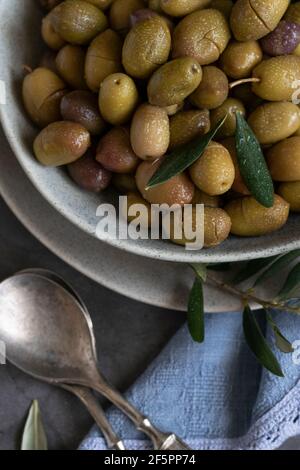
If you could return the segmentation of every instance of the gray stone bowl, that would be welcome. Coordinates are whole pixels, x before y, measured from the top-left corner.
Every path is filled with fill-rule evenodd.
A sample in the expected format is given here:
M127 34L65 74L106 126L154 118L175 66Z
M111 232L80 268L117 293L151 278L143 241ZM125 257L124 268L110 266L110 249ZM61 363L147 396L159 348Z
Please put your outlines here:
M43 47L40 35L40 24L42 13L35 0L1 0L0 5L1 28L0 35L0 90L2 90L0 101L4 101L3 90L5 85L6 103L0 105L0 115L3 127L9 142L15 154L29 178L43 196L62 214L85 232L95 236L95 229L99 220L96 214L96 209L101 202L116 202L116 194L112 191L108 191L99 195L90 194L79 189L69 178L64 169L53 169L45 168L38 163L33 156L32 143L37 131L30 123L24 112L21 99L21 85L24 74L23 69L24 64L33 67L37 65ZM280 253L300 247L300 216L291 215L288 224L282 229L270 235L258 238L243 238L231 237L218 248L198 251L187 251L183 248L166 241L146 240L147 241L115 240L104 233L100 234L100 239L122 250L146 257L177 262L217 262L236 261L269 256ZM69 233L65 233L66 239Z

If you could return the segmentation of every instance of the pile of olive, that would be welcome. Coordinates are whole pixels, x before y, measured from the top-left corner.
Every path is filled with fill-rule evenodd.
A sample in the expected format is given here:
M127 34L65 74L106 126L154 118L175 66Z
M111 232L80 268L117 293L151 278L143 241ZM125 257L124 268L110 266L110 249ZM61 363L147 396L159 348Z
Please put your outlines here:
M129 196L129 204L143 203L149 212L146 224L151 224L150 203L187 204L205 203L205 246L216 246L228 237L229 233L241 236L259 236L278 229L286 223L290 210L300 212L300 113L296 100L300 95L300 37L300 2L291 3L287 0L104 0L39 0L47 10L41 29L43 39L48 47L37 68L26 75L23 84L23 98L26 111L36 125L42 129L34 141L34 154L43 165L54 166L66 165L71 178L84 189L99 192L111 184L120 192ZM276 191L273 208L266 208L257 202L246 186L240 173L235 147L236 111L244 115L263 149ZM227 113L225 123L199 159L186 171L153 188L147 188L147 184L167 153L208 132ZM184 237L176 242L184 243Z

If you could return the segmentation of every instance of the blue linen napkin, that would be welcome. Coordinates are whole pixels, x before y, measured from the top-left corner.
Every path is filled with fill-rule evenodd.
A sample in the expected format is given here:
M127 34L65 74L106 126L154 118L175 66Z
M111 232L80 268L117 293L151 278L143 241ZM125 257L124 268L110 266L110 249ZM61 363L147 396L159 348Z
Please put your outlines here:
M285 378L277 378L259 365L245 343L242 327L242 317L239 313L206 314L206 341L201 345L194 343L191 339L186 326L182 327L148 368L125 395L133 403L160 428L165 431L172 431L185 440L193 450L208 449L273 449L279 447L287 438L300 434L300 361L294 360L298 355L284 354L273 348L285 374ZM150 449L151 445L144 435L137 431L122 413L112 407L108 411L108 416L115 429L124 441L127 449ZM281 312L274 312L273 317L281 330L291 341L300 340L300 318L295 315ZM98 428L94 426L79 448L83 450L102 450L107 447ZM262 314L258 311L257 316L266 333L269 342L273 342L272 334L266 325ZM300 360L300 344L298 358Z

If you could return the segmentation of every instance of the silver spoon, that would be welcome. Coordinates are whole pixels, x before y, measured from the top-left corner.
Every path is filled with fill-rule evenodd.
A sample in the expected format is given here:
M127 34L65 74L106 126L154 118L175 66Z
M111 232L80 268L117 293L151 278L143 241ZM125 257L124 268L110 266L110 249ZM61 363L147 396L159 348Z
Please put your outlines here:
M0 337L6 344L8 359L19 368L37 378L56 384L81 385L96 390L112 402L132 420L136 427L150 437L155 449L166 450L183 450L190 449L178 437L173 434L164 433L152 425L148 418L144 416L136 409L115 389L108 384L98 370L97 365L97 359L92 322L88 312L84 310L74 296L60 285L47 278L39 276L33 273L21 273L2 282L0 286Z
M90 389L79 385L74 385L58 384L58 386L72 393L79 398L86 407L98 426L101 430L109 449L121 450L125 450L124 444L114 431L109 421L108 420L102 407ZM32 268L23 270L16 274L17 275L23 273L32 273L38 276L45 277L59 284L69 292L80 303L81 307L87 311L87 308L79 296L70 285L65 282L61 277L51 271L40 268Z

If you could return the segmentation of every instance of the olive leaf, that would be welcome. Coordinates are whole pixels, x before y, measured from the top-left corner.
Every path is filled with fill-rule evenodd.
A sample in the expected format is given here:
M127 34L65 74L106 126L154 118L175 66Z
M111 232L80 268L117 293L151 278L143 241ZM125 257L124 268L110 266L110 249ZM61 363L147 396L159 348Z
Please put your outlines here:
M243 314L243 327L245 338L249 347L257 358L260 363L267 369L275 375L282 377L284 376L281 367L266 341L263 334L253 313L248 305L246 305Z
M204 314L204 305L203 288L202 281L200 277L196 276L194 283L189 296L187 320L188 320L188 327L193 340L199 343L203 342L205 337Z
M254 284L253 287L257 286L268 279L274 276L278 273L286 266L300 256L300 250L294 250L282 256L279 256L267 269L263 271L261 275L259 275Z
M172 152L166 155L161 164L149 181L146 189L159 185L165 182L184 171L189 167L202 155L206 148L224 123L228 115L221 119L213 129L206 134L195 139L189 143L176 149Z
M207 266L204 264L196 263L198 264L191 264L191 266L195 273L197 277L198 277L203 281L205 282L207 277Z
M271 316L267 311L266 314L267 320L272 329L274 334L276 347L282 352L288 354L288 353L292 353L294 350L291 343L287 340L278 327Z
M298 263L291 271L288 276L282 288L277 296L275 300L280 301L284 300L291 299L299 294L300 288L300 263Z
M247 262L245 266L244 265L233 278L231 283L238 284L239 284L250 278L261 271L264 268L268 266L278 258L278 256L273 256L271 257L263 258L251 260L252 261Z
M241 113L237 112L236 114L237 126L235 137L238 164L241 174L248 189L257 201L264 206L268 208L273 206L274 202L274 188L272 179L269 171L260 145L252 130Z
M25 426L22 438L21 450L47 450L47 440L42 422L41 417L38 401L34 400L30 409L27 420Z

